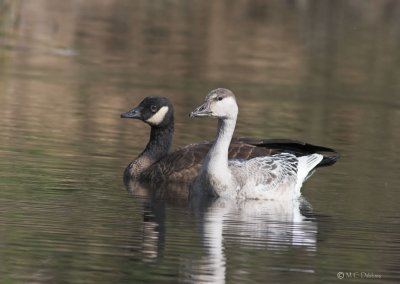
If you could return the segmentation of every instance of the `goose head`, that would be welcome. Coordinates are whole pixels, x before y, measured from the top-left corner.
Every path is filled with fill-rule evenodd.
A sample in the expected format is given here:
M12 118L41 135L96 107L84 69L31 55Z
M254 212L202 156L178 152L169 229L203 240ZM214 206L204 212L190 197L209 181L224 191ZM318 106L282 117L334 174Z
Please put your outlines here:
M190 113L190 117L209 117L221 119L236 119L238 112L238 108L235 96L232 91L222 88L217 88L219 89L212 90L206 97L203 104Z
M121 114L121 118L129 118L138 119L143 121L151 126L158 127L168 126L169 124L173 123L173 107L170 101L165 97L151 96L145 98L138 106L127 112Z

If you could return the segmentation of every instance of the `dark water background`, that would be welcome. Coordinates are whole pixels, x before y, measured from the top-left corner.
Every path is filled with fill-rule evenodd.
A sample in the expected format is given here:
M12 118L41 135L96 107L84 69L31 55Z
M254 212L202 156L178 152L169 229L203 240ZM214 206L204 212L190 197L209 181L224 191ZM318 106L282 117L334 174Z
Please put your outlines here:
M374 282L400 282L400 149L400 1L186 1L74 0L70 1L40 0L30 1L0 0L0 283L266 283ZM269 138L291 138L335 148L343 155L336 166L319 170L303 187L303 200L289 204L251 201L233 204L218 200L201 206L178 199L157 199L145 188L136 187L126 190L122 181L122 173L125 167L143 148L148 138L149 128L138 121L122 120L118 116L149 95L169 96L175 105L176 115L175 147L213 138L216 126L213 120L190 120L187 116L214 87L228 87L237 94L240 112L235 135Z

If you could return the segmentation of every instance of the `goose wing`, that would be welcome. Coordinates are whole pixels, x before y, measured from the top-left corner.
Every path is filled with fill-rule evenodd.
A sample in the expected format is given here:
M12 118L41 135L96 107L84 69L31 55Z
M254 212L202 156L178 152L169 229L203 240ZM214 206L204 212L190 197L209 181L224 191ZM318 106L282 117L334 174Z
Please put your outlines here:
M166 180L180 182L187 182L192 180L197 174L201 166L204 159L212 145L212 142L203 142L205 143L191 144L181 148L167 155L151 166L142 174L142 179L149 180L153 182L158 182Z
M262 187L264 191L269 191L277 188L282 185L295 183L297 178L297 172L298 160L295 155L288 153L281 153L270 156L260 157L253 158L247 161L233 160L229 162L229 166L238 183L243 187L247 184L250 183L252 187Z
M255 146L258 150L256 151L263 151L259 149L264 149L270 155L281 153L290 153L298 157L317 153L323 155L323 160L316 167L321 167L333 165L341 156L334 150L330 148L311 144L295 140L287 139L259 139L243 137L239 138L234 138L232 142ZM261 155L255 155L258 156L263 156Z

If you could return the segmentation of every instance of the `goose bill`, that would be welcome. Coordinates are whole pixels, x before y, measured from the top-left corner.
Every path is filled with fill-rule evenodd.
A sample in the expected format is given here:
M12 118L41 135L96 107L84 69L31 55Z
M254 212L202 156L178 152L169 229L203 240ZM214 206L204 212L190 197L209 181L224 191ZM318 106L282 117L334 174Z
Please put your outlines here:
M121 118L127 118L140 119L141 117L141 109L138 107L137 107L127 112L125 112L121 114Z
M190 117L200 117L211 116L212 112L210 109L209 103L207 102L200 106L190 113Z

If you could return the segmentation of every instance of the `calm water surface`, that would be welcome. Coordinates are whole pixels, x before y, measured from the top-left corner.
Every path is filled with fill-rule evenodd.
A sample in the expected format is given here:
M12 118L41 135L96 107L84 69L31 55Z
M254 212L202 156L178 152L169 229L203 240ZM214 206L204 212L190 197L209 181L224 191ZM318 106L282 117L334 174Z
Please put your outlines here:
M400 6L399 1L134 1L122 0L26 1L0 0L0 283L273 283L384 282L400 282L400 180ZM240 113L235 135L269 138L292 138L336 148L343 156L335 166L321 169L302 187L303 198L290 204L268 201L229 202L217 199L202 203L178 198L170 192L186 190L186 185L155 188L134 184L125 187L121 179L124 168L144 148L150 129L140 121L122 120L118 116L149 95L169 96L177 109L174 147L213 138L216 126L214 120L190 120L186 115L200 104L206 94L215 87L228 87L237 94Z

